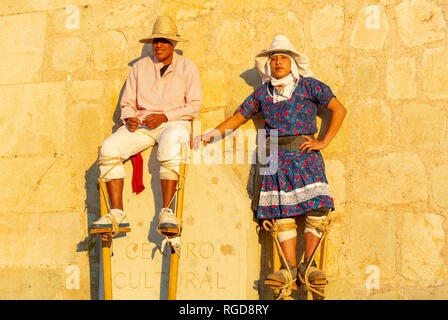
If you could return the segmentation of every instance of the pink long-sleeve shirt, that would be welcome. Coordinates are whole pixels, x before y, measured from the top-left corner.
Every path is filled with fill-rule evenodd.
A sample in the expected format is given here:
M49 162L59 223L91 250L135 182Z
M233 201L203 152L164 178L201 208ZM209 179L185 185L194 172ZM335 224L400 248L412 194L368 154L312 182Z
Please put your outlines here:
M121 120L131 117L137 117L141 121L148 115L154 113L164 113L169 121L182 120L191 120L200 114L203 101L199 73L195 64L189 59L174 53L172 61L162 77L160 75L160 70L164 65L155 57L145 57L134 63L127 79L121 102Z

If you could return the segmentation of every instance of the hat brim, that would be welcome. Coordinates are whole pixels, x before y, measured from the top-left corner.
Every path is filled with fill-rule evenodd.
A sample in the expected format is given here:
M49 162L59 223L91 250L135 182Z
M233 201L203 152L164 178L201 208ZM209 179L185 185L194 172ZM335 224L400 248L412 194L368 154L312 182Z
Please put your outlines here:
M264 69L266 64L269 60L270 54L277 52L281 53L283 52L289 54L295 61L298 67L299 75L306 77L314 76L313 72L309 68L309 60L307 56L298 52L294 50L286 49L281 49L277 48L273 49L264 50L258 54L255 58L255 66L258 72L263 83L267 80Z
M185 40L176 35L168 34L152 34L152 35L146 38L139 40L140 43L152 43L154 38L163 38L180 42L181 41L185 41Z
M294 58L296 57L300 57L300 53L294 50L288 49L281 49L275 48L277 49L270 49L264 50L255 56L255 58L265 57L269 57L272 53L277 52L283 52L288 53L294 56Z

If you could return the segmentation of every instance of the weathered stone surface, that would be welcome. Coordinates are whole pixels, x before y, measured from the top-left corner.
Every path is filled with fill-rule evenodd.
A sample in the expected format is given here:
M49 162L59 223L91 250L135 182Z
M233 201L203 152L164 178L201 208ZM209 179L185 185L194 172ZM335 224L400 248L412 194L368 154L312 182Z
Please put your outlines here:
M356 207L351 211L350 222L350 233L349 237L350 241L350 259L353 263L352 272L350 276L359 281L364 279L368 276L378 276L373 274L369 267L374 266L379 272L379 285L381 288L381 282L394 277L396 272L395 267L397 260L397 241L396 237L397 219L395 215L389 212L382 212L384 211L370 209L366 207ZM381 232L381 241L377 236Z
M205 171L202 166L190 166L190 174L203 176L203 179L187 181L184 208L184 219L193 218L190 227L184 229L184 241L190 241L196 244L194 252L185 251L186 256L180 263L180 267L187 277L181 280L178 296L185 298L202 297L206 296L215 299L223 299L227 297L240 297L244 299L253 299L257 297L257 291L248 289L245 283L252 283L258 279L258 267L250 266L243 262L238 268L230 270L221 266L233 264L239 259L245 260L249 252L259 249L258 238L250 209L250 201L244 186L237 187L234 183L239 180L224 166L209 165ZM232 254L223 254L220 250L221 244L232 248ZM202 195L197 192L202 184L198 181L204 181L209 185ZM220 226L221 233L208 227L212 221ZM194 277L189 284L187 272L194 272ZM203 231L201 235L195 232L195 227ZM216 201L200 201L205 197ZM205 280L205 274L209 275L210 282ZM246 288L246 290L238 292L238 288ZM203 245L204 241L208 242L212 245ZM222 194L223 186L227 194ZM259 261L260 257L256 255L255 260ZM197 287L194 291L190 285ZM206 214L213 211L214 215ZM195 253L196 257L189 253Z
M84 177L85 171L76 169L69 157L55 159L39 178L39 180L33 189L26 203L20 202L17 208L23 211L41 212L56 211L75 211L82 212L85 207Z
M346 152L350 145L353 140L352 133L353 127L351 112L347 112L346 116L342 125L336 135L331 142L326 148L321 151L325 159L326 158L330 158L335 156L335 154L340 154ZM325 108L319 106L317 116L316 122L319 132L317 136L320 139L324 139L323 138L326 133L331 122L332 115L331 111ZM340 100L340 98L336 97L341 103L345 104L345 107L350 107L345 102Z
M27 0L5 0L2 4L0 12L3 15L10 14L27 12L32 11L43 11L61 8L65 8L69 6L79 6L86 5L99 4L103 2L103 0L35 0L31 1Z
M44 155L52 157L54 153L61 153L64 145L65 131L65 109L64 86L62 83L43 83L39 84L35 84L0 87L0 93L3 98L0 103L1 110L14 110L14 112L8 112L0 115L0 123L3 123L0 129L0 148L2 156L23 155L42 156Z
M32 159L33 166L30 166L30 159L10 158L0 158L0 164L2 180L0 198L4 208L9 212L16 212L24 208L40 178L53 164L55 160L51 158Z
M390 59L387 66L387 97L391 99L408 99L412 98L416 96L416 75L415 58L400 58L396 59Z
M423 57L423 73L425 76L423 79L423 84L424 92L426 96L432 99L444 99L448 98L448 80L447 76L448 70L448 47L442 47L440 48L431 48L425 49Z
M433 146L435 147L446 141L446 137L447 119L443 110L435 106L411 102L397 108L401 115L400 124L400 134L405 144L415 146L424 146L428 147Z
M396 291L387 291L385 292L377 293L369 295L367 298L367 300L403 300L404 297L398 292Z
M242 20L228 20L224 21L219 27L219 31L216 40L216 52L225 62L231 65L238 65L242 64L249 65L253 65L254 54L251 46L249 45L254 38L254 32L250 25Z
M355 59L351 65L351 70L352 78L351 85L355 92L360 95L373 95L378 89L380 85L378 62L376 58L370 57L359 57Z
M94 54L94 59L95 67L100 70L107 70L126 67L128 62L128 47L126 38L122 32L116 30L112 30L99 34L93 46Z
M0 35L0 50L1 54L0 65L0 84L20 83L29 82L35 79L43 61L45 38L46 34L47 20L45 13L31 13L27 14L0 17L0 29L2 32Z
M432 174L432 184L433 198L436 204L439 206L447 208L448 206L448 188L446 187L446 183L448 180L448 165L443 165L433 169Z
M344 31L343 27L344 23L344 8L336 5L328 5L320 9L316 9L312 11L311 18L311 43L313 48L322 49L339 46L342 40Z
M215 43L205 46L199 46L198 43L208 43L210 38L211 33L216 31L216 28L212 29L204 28L202 24L209 24L213 20L204 18L200 21L203 23L199 23L196 19L190 20L192 21L186 20L177 24L179 33L182 38L186 40L178 43L176 49L180 50L183 54L186 57L193 61L197 66L201 75L205 71L213 66L217 66L222 64L222 60L215 51ZM223 70L222 68L213 68L216 69ZM200 82L204 85L204 80Z
M80 229L80 218L79 213L72 213L20 214L4 213L2 216L1 226L3 231L0 236L1 241L0 243L2 254L1 266L29 267L66 265L77 262L77 258L76 245L79 241ZM64 229L71 230L71 232L65 232Z
M285 10L284 12L272 13L268 13L265 11L254 14L253 18L254 24L254 28L256 31L256 41L253 42L254 49L256 54L269 47L275 35L280 34L287 36L297 51L302 52L305 46L304 25L304 17L298 16L290 10ZM279 30L279 25L284 26Z
M333 217L333 221L330 228L326 242L326 254L325 269L328 276L335 279L340 277L347 269L347 260L338 259L339 256L347 254L347 233L344 227L346 220L347 214L341 211L339 207L332 213Z
M160 9L163 14L172 16L175 20L183 20L194 19L206 14L210 12L216 7L216 0L209 0L177 1L161 0L160 3Z
M290 4L290 0L281 0L275 3L269 0L261 0L256 2L249 0L242 0L236 2L232 0L223 0L221 5L221 9L225 12L231 12L241 14L246 14L252 10L263 8L267 8L278 9L287 8ZM202 1L204 0L199 0Z
M406 299L413 300L447 300L448 298L448 286L446 285L441 285L443 286L438 286L430 287L426 289L420 289L416 291L411 292L407 294Z
M4 1L0 10L1 15L13 14L26 12L45 11L51 11L57 9L65 9L68 7L74 6L81 8L96 6L101 6L107 3L103 0L32 0L34 1L26 0L4 0ZM108 6L115 5L119 6L130 5L146 5L155 4L157 0L116 0L112 2L107 2Z
M42 212L72 210L83 210L84 206L83 202L85 194L79 189L83 182L76 177L77 173L82 177L83 172L76 172L68 159L48 158L36 158L30 159L16 158L8 159L9 158L0 160L2 167L2 178L9 183L1 187L2 193L0 198L4 204L4 208L9 208L6 212Z
M54 69L60 71L75 71L83 68L87 60L88 54L88 47L85 42L78 38L68 37L58 39L54 46L52 56L52 64Z
M389 29L389 22L383 6L374 5L370 5L359 11L356 23L353 30L350 44L354 47L364 49L373 49L377 50L383 48Z
M85 170L89 167L96 161L98 153L98 148L107 136L112 133L110 127L107 134L103 128L103 121L101 113L101 109L99 105L94 103L81 102L72 106L71 120L67 127L67 132L66 149L68 154L74 162L76 167ZM83 151L79 153L70 151L77 146L82 146Z
M330 87L333 93L336 95L344 83L343 68L343 64L340 58L336 56L331 55L331 57L325 54L317 58L312 59L311 64L311 68L317 79L319 79Z
M357 137L359 140L359 146L366 152L379 152L385 149L391 136L392 116L390 108L381 101L369 100L365 101L360 101L359 105L352 112L353 118L357 119L356 124L356 129ZM375 123L374 127L371 123Z
M223 69L210 69L204 70L201 74L201 80L204 100L203 109L205 111L210 108L213 108L225 106L227 103L227 97L226 90L227 84L225 72Z
M334 199L335 205L335 209L338 211L344 211L344 204L346 199L345 176L345 166L341 161L337 160L325 160L325 170L328 182Z
M357 170L352 173L350 182L354 191L353 196L359 201L375 204L387 205L388 204L399 203L403 204L418 201L423 201L427 199L428 192L424 166L417 154L404 152L402 153L390 153L382 157L366 159L362 166L363 170Z
M437 6L437 3L419 0L408 0L401 3L395 7L395 11L397 18L398 31L405 44L409 46L415 46L443 39L446 34L445 30L446 24L441 8Z
M126 3L125 5L121 5L109 7L105 14L104 21L104 27L108 29L120 29L126 27L145 27L146 32L148 35L151 34L152 28L156 17L152 13L155 8L150 3L147 5L132 5Z
M220 123L225 120L225 114L223 109L219 109L217 110L200 113L202 114L199 117L194 120L193 125L193 131L195 136L205 132L214 128Z
M0 283L0 296L5 300L46 300L61 299L62 280L63 268L45 267L17 266L19 267L0 267L0 278L7 280Z
M402 213L402 222L399 234L400 251L402 260L400 274L406 279L417 281L418 286L430 286L435 285L440 278L446 278L446 267L441 252L445 245L445 232L442 225L444 219L442 216L430 213Z
M87 80L85 81L73 81L69 89L70 94L73 99L78 100L82 100L97 99L103 97L103 82L98 80Z
M341 295L345 295L344 296L346 300L358 300L360 295L357 295L353 287L353 284L344 279L336 278L329 278L329 283L325 288L326 300L338 300Z

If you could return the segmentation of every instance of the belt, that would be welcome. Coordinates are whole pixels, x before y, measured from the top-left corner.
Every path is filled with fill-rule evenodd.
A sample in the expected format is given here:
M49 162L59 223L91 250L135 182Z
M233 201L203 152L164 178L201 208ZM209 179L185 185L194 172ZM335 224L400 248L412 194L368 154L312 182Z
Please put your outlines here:
M261 190L261 186L263 175L260 174L261 170L265 166L257 161L255 168L253 183L253 198L251 206L251 209L256 212L258 207L259 199ZM279 136L277 142L278 150L299 150L300 145L304 142L308 141L307 139L301 136ZM270 152L271 138L270 136L266 138L266 153L269 154ZM309 137L314 138L314 135L306 135Z
M300 145L304 142L308 141L307 139L300 135L301 136L281 136L277 138L278 149L283 150L299 150ZM271 143L271 138L270 136L266 138L266 148L268 151ZM309 137L314 139L314 135L306 135Z

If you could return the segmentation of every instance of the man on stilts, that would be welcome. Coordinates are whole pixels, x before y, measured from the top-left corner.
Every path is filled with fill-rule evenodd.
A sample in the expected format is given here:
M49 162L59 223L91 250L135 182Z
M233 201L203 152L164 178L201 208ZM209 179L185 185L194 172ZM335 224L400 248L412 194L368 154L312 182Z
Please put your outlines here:
M176 43L182 40L177 32L177 26L169 16L161 16L156 19L151 36L139 41L143 43L151 43L154 55L145 57L134 63L127 79L120 106L123 125L103 142L99 154L100 179L105 182L110 199L110 211L92 224L91 228L115 228L128 227L129 223L124 211L122 196L125 173L123 162L130 157L158 144L157 157L161 164L160 175L163 200L163 206L159 214L158 232L165 235L180 233L180 224L172 207L173 201L177 188L181 163L185 161L185 154L180 151L189 149L182 147L189 144L191 129L191 121L200 114L202 103L202 93L198 69L192 61L178 54L174 50Z

